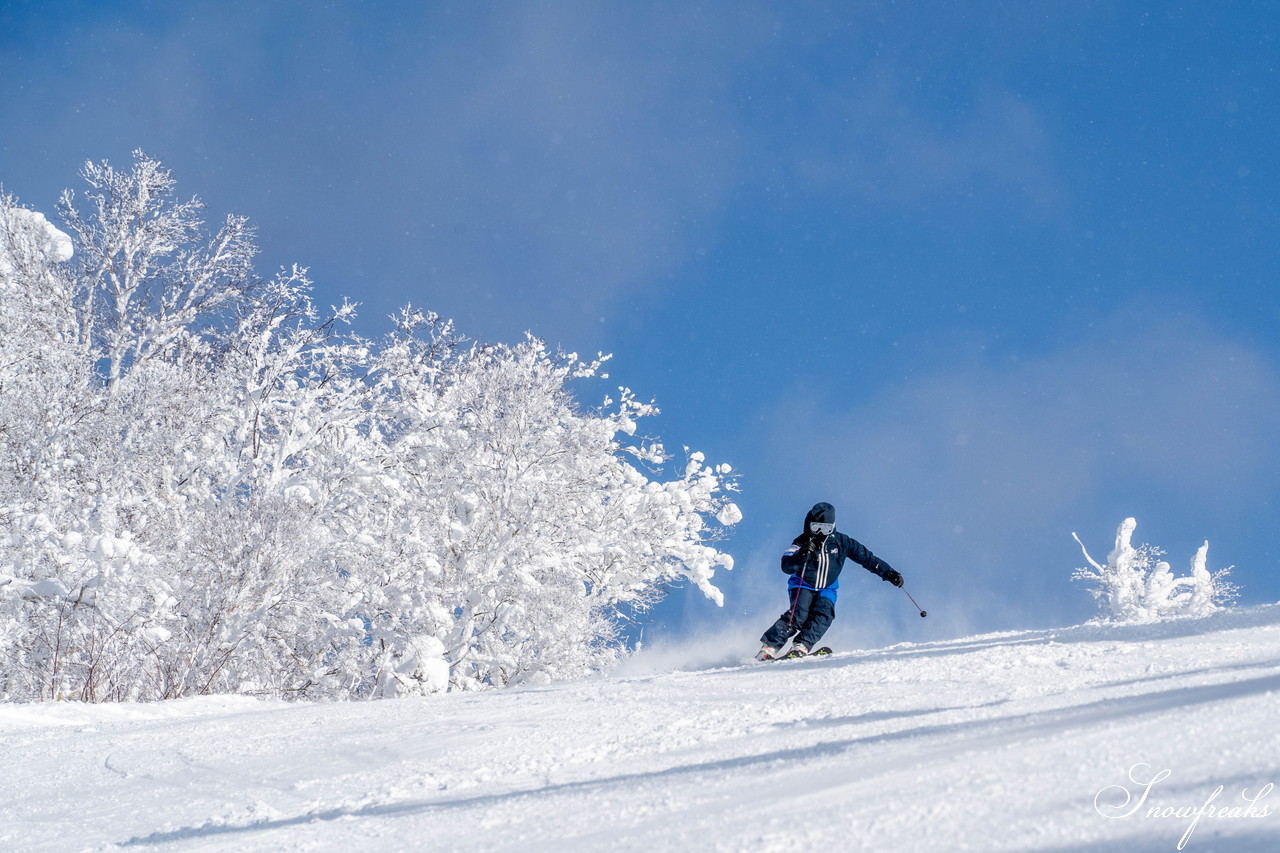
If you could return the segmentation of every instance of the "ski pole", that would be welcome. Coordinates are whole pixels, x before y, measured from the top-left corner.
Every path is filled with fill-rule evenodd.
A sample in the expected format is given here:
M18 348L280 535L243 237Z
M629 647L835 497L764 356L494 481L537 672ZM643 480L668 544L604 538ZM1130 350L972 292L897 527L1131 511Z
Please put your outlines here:
M904 586L903 591L911 601L918 611L921 617L927 617L927 612L921 608L915 600L908 591L907 591Z

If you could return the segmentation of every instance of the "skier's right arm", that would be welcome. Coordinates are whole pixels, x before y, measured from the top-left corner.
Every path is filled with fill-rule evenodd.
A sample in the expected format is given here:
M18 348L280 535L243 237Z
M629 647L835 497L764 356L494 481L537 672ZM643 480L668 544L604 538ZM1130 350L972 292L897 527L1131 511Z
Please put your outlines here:
M783 554L781 560L781 570L788 575L793 575L803 571L805 563L811 552L808 537L802 537L791 544Z

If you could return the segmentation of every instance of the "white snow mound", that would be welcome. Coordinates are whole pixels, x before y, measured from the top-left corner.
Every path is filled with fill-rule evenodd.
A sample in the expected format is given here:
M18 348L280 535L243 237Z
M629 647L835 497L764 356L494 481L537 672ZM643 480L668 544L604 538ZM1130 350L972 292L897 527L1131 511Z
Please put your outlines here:
M7 208L13 218L7 223L0 218L0 228L5 232L0 234L0 276L12 274L15 268L14 256L10 252L10 246L18 251L19 255L36 255L53 262L65 262L73 256L73 243L71 237L50 223L42 213L18 207Z

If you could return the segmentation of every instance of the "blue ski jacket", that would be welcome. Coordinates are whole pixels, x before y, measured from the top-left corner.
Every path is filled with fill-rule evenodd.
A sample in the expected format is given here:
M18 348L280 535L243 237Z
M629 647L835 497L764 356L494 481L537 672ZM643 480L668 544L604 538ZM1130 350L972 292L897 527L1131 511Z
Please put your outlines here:
M799 587L813 590L834 602L838 594L838 580L845 561L851 559L883 579L893 568L856 540L837 530L825 537L809 533L810 521L834 521L834 508L828 503L818 503L810 510L805 519L805 533L795 538L781 557L781 570L790 576L788 584L789 588Z

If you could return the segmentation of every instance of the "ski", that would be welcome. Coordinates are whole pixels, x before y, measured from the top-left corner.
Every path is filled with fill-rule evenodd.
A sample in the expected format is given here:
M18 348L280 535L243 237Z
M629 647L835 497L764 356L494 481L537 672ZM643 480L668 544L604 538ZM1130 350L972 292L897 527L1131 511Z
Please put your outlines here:
M809 657L832 655L833 651L830 647L824 646L806 654L797 654L793 652L789 652L783 655L761 657L757 655L756 660L761 661L794 660Z

